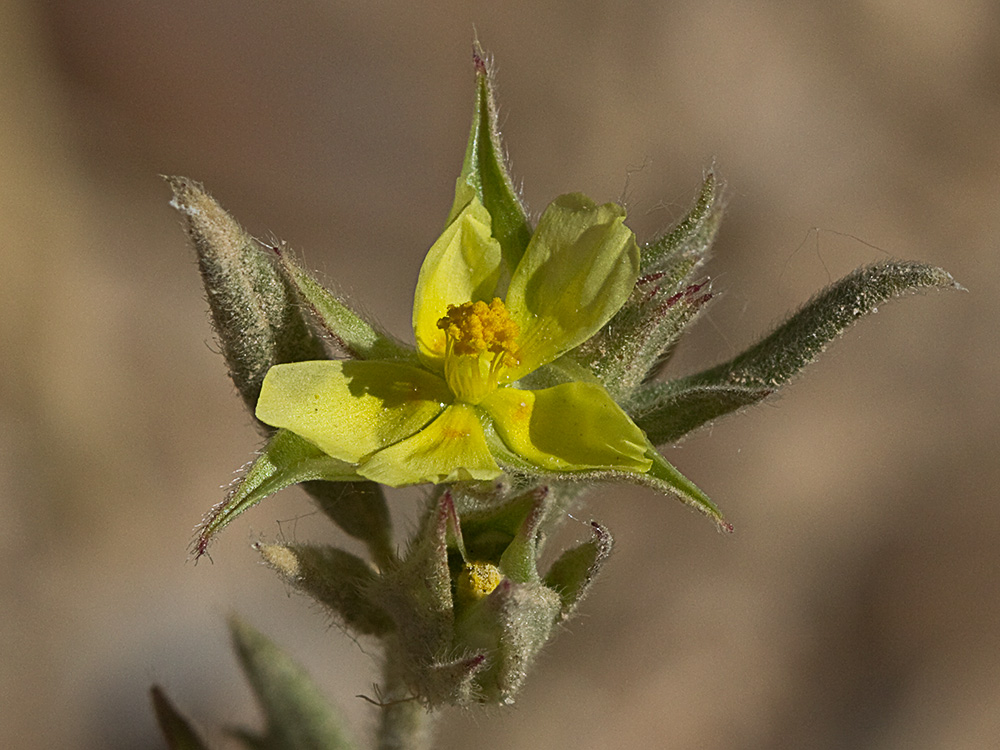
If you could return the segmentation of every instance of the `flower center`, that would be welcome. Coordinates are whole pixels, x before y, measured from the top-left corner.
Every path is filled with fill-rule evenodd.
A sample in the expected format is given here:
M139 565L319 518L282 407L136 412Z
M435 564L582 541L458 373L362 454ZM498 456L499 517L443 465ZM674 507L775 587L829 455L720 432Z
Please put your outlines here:
M498 387L500 369L519 364L517 339L520 332L518 325L511 319L508 310L499 298L494 298L490 304L480 301L448 306L446 315L438 320L437 327L446 333L445 375L451 389L460 400L475 404Z

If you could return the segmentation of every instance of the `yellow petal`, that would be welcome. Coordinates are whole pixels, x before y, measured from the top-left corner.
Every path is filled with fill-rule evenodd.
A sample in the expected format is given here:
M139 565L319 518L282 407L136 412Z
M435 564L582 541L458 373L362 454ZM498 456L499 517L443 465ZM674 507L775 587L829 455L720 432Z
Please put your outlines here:
M373 455L358 467L358 472L370 480L391 486L399 486L423 483L441 483L472 480L488 480L499 476L501 472L489 451L478 415L473 407L463 404L455 404L445 409L438 418L411 437Z
M644 434L599 385L577 382L570 382L546 389L534 391L501 388L486 398L479 406L493 419L498 434L511 451L535 465L549 471L572 471L606 469L645 472L651 467Z
M519 265L512 276L506 300L507 308L520 329L520 364L505 373L506 382L514 381L590 338L619 310L634 288L639 268L639 252L632 232L624 225L625 209L611 203L599 206L581 194L563 195L547 207Z
M478 199L473 198L429 250L421 268L414 297L413 324L418 352L425 363L439 369L445 353L445 335L437 326L438 320L445 315L449 304L456 305L471 301L490 300L494 293L501 269L501 246L491 237L491 217Z
M392 362L374 361L335 361L325 360L276 365L269 370L264 380L256 411L257 417L266 424L288 430L312 442L329 455L354 464L374 451L379 450L410 436L437 416L452 397L443 379L420 368Z

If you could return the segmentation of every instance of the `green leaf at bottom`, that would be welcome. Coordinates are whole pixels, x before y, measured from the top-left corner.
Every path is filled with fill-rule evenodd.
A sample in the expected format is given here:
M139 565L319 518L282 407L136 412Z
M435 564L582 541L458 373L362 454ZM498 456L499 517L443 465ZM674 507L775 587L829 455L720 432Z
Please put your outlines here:
M266 717L266 731L262 736L243 730L233 732L251 748L266 748L270 750L351 750L355 747L347 737L342 720L316 686L303 668L261 633L234 617L230 622L231 634L239 660Z

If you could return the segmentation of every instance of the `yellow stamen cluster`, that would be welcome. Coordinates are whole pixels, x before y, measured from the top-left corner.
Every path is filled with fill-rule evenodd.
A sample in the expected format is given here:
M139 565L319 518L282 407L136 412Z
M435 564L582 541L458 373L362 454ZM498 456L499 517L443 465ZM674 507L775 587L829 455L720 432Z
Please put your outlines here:
M496 566L487 562L471 562L464 565L462 570L459 574L456 582L458 596L466 601L476 601L492 593L502 580L502 575Z
M505 366L512 367L519 363L516 340L520 332L518 326L511 318L503 302L495 297L489 305L482 301L468 302L458 305L449 305L445 316L438 320L437 327L446 333L449 354L478 356L488 352L494 354L493 367Z

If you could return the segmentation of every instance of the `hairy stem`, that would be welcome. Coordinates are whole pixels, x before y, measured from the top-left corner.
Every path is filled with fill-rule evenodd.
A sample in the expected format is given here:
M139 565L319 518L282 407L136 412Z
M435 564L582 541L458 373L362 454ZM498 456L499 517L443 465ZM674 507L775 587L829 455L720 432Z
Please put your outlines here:
M378 750L429 750L431 746L433 714L414 697L406 685L402 675L399 645L394 637L389 636L385 641L382 693L378 732Z

